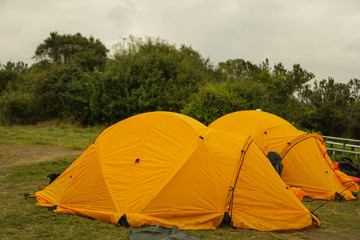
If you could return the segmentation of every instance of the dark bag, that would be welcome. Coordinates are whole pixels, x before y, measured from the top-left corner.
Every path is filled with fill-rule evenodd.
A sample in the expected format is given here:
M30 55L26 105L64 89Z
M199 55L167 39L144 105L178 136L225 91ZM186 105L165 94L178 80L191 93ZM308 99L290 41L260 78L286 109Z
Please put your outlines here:
M49 174L47 177L49 178L49 184L51 184L55 179L61 175L60 173L51 173L53 174Z
M278 174L281 176L282 171L283 169L283 165L281 161L282 161L281 157L279 153L274 151L270 151L269 153L268 151L267 157L270 161L273 166Z
M360 178L360 164L358 164L354 163L351 159L346 157L342 157L338 164L339 170L350 176L352 176Z

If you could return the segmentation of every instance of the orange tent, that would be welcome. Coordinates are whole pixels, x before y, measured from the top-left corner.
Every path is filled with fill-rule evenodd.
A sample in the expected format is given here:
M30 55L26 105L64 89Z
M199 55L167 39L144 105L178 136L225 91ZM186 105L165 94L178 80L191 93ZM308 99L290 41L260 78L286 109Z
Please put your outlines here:
M225 213L229 213L234 227L264 230L298 229L320 223L289 190L264 155L250 138L233 136L225 132L209 129L198 121L180 114L167 112L152 112L134 116L118 123L105 130L89 148L53 182L43 190L35 193L38 205L49 207L57 206L55 212L84 215L106 222L117 224L126 220L131 226L154 225L160 224L166 227L177 226L181 229L215 229L222 222Z
M327 154L327 150L323 139L320 135L315 133L309 134L298 130L287 121L279 117L269 113L258 111L240 111L225 115L212 123L209 128L222 130L241 135L246 134L250 134L261 150L266 154L270 151L274 151L279 152L282 158L283 166L282 177L285 183L291 186L300 186L307 196L316 199L323 199L330 200L334 199L336 193L341 193L347 200L356 199L351 191L359 192L359 186L344 174L334 169L331 161Z

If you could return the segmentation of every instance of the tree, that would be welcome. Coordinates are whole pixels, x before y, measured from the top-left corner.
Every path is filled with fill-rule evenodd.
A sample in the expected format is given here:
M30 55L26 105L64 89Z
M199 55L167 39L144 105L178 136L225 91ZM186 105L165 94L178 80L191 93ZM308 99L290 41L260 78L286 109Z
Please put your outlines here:
M86 70L93 71L95 68L99 70L103 70L107 59L107 55L108 49L97 39L95 40L92 36L88 38L84 37L79 33L74 35L68 34L59 35L58 32L51 32L49 37L45 39L43 43L39 44L36 49L34 58L41 62L49 62L57 64L67 64L74 63L79 65Z
M313 87L306 85L299 95L303 105L303 110L304 114L302 119L299 119L302 127L309 129L313 129L321 131L325 135L351 137L356 138L360 138L360 125L359 121L360 103L360 81L356 79L351 80L347 83L336 83L332 77L319 82L315 81Z
M241 59L235 59L219 63L218 71L222 73L222 77L229 86L229 88L235 89L239 89L239 91L233 91L234 93L233 97L241 98L246 100L250 109L259 108L273 113L289 120L295 120L297 115L296 112L296 108L298 102L295 96L304 84L314 78L314 74L311 73L302 68L299 64L294 64L292 70L287 70L282 63L277 63L271 68L267 59L259 65L256 65L248 61ZM237 82L243 83L239 85Z
M98 75L99 79L93 82L93 89L95 89L92 96L91 105L93 116L96 122L102 122L104 121L112 123L133 115L139 113L151 111L170 111L179 112L185 105L192 94L198 91L201 86L207 81L214 78L214 72L208 59L203 59L199 53L191 48L183 45L178 49L174 46L161 39L154 39L148 38L144 40L130 37L116 50L113 59L109 60L108 64L103 74Z
M355 79L350 80L347 85L350 90L350 98L351 106L349 115L351 116L350 118L350 122L348 128L348 136L358 139L360 139L360 80L355 78Z
M9 84L17 84L14 82L21 82L22 79L27 69L27 65L23 62L19 62L15 63L10 61L5 65L0 66L0 93L4 91L8 85Z
M242 59L231 59L233 60L228 60L225 62L220 62L219 64L219 68L221 72L225 74L227 78L240 79L244 78L247 79L253 79L260 74L262 70L259 66L255 65L248 61L246 61Z

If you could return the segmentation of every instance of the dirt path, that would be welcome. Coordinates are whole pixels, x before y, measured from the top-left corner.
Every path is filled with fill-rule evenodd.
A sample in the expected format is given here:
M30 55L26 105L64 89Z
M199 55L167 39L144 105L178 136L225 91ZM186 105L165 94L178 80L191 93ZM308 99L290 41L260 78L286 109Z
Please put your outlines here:
M61 157L74 157L79 156L84 150L71 150L52 146L40 145L15 146L11 145L0 145L0 169L2 169L11 166L19 165L36 162L46 161Z

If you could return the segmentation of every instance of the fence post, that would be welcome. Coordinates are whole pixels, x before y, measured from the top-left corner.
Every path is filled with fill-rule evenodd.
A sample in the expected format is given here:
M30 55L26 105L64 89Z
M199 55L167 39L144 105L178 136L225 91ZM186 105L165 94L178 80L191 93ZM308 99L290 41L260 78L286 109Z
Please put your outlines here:
M333 163L335 160L335 151L332 151L332 158L331 156ZM331 142L330 147L331 148L333 148L333 144Z
M345 139L343 143L343 148L341 149L346 150L346 145L347 141ZM345 157L345 152L342 152L342 157Z

